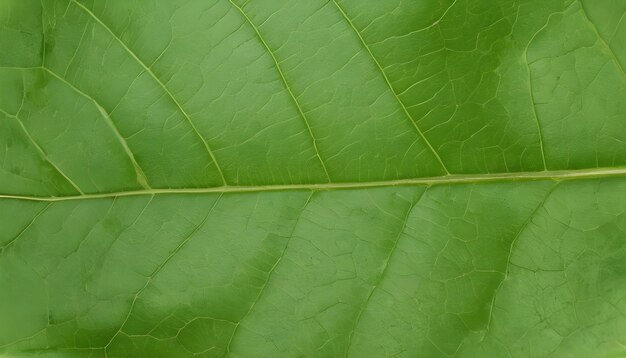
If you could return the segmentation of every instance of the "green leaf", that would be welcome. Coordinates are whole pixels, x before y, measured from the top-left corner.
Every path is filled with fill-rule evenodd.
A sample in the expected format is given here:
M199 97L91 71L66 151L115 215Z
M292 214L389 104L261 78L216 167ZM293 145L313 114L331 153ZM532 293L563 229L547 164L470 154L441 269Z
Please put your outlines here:
M180 0L174 1L0 0L0 355L10 357L376 357L397 356L410 357L616 357L626 355L626 2L622 0L309 0Z

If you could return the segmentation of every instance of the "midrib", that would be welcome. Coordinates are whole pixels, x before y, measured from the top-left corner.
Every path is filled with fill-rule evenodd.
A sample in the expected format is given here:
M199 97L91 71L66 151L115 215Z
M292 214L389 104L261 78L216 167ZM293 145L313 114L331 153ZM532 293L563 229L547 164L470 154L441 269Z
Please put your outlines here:
M572 170L486 174L457 174L435 177L404 179L381 181L309 184L267 185L237 186L225 186L205 188L175 189L157 189L115 192L69 196L51 197L42 197L0 194L0 199L14 199L38 201L55 201L78 200L146 195L220 193L255 192L290 190L333 190L367 188L395 186L418 185L427 185L466 184L488 182L524 181L541 180L572 180L590 178L597 178L626 176L626 167L618 168L603 168Z

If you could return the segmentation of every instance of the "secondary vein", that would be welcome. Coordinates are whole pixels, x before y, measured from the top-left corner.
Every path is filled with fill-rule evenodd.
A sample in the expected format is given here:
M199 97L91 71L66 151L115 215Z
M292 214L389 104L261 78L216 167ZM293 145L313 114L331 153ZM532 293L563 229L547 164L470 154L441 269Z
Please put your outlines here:
M48 68L42 67L42 69L69 87L75 92L93 103L96 108L105 121L105 122L110 128L131 162L136 173L138 183L146 189L151 189L148 178L142 168L137 161L134 154L130 148L126 140L121 133L112 119L109 112L108 112L92 97L75 86L67 80Z
M15 119L26 138L30 141L38 153L40 157L52 166L58 174L62 176L76 191L82 195L85 193L82 190L68 175L63 172L59 166L50 159L48 155L40 145L36 142L27 129L24 124L22 120L16 115L12 115L0 109L0 113L1 113L8 117Z
M249 308L243 316L236 324L227 344L225 357L228 357L232 354L231 349L232 343L241 324L253 310L263 295L275 271L279 264L285 256L285 254L293 237L298 224L312 198L316 191L311 191L295 221L286 243L280 255L274 264L267 273L267 277Z
M270 48L268 44L262 36L258 28L240 6L239 6L231 0L229 0L233 7L237 9L245 19L247 23L251 26L260 41L271 57L282 81L293 101L307 128L309 134L311 138L316 155L329 182L331 182L331 179L325 164L322 158L317 145L317 140L313 133L312 129L306 116L291 88L286 79L280 65L273 52Z
M414 209L425 195L429 188L426 188L420 195L409 204L407 209L399 231L394 240L393 245L387 254L380 273L371 287L368 294L360 307L355 319L348 337L348 341L346 347L346 357L349 355L353 340L354 334L357 330L363 314L366 310L374 293L383 281L387 272L389 265L397 250L398 245L407 228L407 224Z
M82 4L75 0L70 0L84 11L106 30L124 49L158 84L172 101L183 115L192 128L195 133L202 142L211 159L215 165L219 175L225 187L227 184L223 172L217 160L206 139L202 136L189 116L178 101L168 89L165 85L153 72L126 44L103 22L89 9Z
M626 72L622 64L619 60L609 42L608 43L600 33L597 27L594 22L592 22L582 0L579 0L580 6L583 14L586 20L602 45L607 49L608 53L612 60L625 78L626 78Z
M379 70L387 85L402 109L404 113L412 124L419 135L436 158L446 174L450 174L450 173L438 153L427 139L415 121L412 115L408 111L406 107L399 97L379 62L373 54L370 48L365 41L360 32L355 26L341 6L337 2L336 0L332 0L332 1L344 18L356 34L369 55Z

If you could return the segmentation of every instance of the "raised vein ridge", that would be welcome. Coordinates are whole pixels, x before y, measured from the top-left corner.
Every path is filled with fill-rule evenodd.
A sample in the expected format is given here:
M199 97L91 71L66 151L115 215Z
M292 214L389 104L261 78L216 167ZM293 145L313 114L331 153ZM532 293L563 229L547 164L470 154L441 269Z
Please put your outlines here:
M403 112L407 117L421 138L430 150L446 174L450 174L450 173L440 156L433 146L428 140L417 124L413 117L409 112L397 93L383 69L359 31L343 9L336 0L332 0L333 3L357 36L381 74L384 80L400 106ZM452 6L450 6L445 12L442 17L447 13ZM457 2L455 0L452 5Z
M418 185L431 186L435 185L468 184L487 182L499 182L545 180L552 180L557 181L593 178L626 177L626 166L616 168L595 168L589 169L508 173L480 174L456 174L434 177L415 178L380 181L309 184L260 185L240 186L224 186L204 188L157 189L102 193L69 196L45 197L5 194L0 194L0 199L12 199L38 201L58 201L108 198L128 196L174 194L232 193L275 191L288 190L312 190L316 191L384 187L395 186Z
M183 115L195 133L202 142L211 159L215 165L222 182L226 185L227 183L223 173L221 167L207 141L201 134L190 117L179 102L165 85L143 61L122 41L120 37L113 32L112 29L96 16L92 11L82 4L75 0L70 0L77 6L88 14L93 20L104 28L123 48L158 84L170 99L171 99L178 109Z
M579 0L580 7L584 16L586 20L597 37L599 41L606 49L608 54L621 72L626 78L626 72L622 64L619 60L614 50L610 45L610 39L609 43L600 33L595 23L590 18L588 13L582 0ZM617 26L619 27L619 22Z
M87 94L53 71L42 66L41 69L48 73L52 76L66 85L78 94L93 103L93 104L101 115L107 125L112 131L134 168L137 176L137 180L140 185L146 189L151 189L148 178L142 168L137 161L134 154L128 145L127 141L120 132L116 125L111 118L111 114L104 109L96 100L96 99Z
M242 7L238 5L233 1L229 0L232 6L237 9L251 27L262 44L272 59L275 67L286 89L293 101L299 113L302 118L312 140L313 147L315 151L316 155L329 182L332 182L324 161L321 156L320 152L317 145L317 140L313 133L312 129L306 116L300 104L287 81L279 62L270 47L261 34L258 26L254 24Z

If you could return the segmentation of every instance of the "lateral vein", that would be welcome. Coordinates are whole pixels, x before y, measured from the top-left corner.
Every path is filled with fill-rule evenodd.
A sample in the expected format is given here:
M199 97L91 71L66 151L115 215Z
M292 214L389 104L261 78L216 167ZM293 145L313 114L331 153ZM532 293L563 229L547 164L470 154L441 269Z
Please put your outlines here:
M46 67L42 67L42 69L69 87L75 92L93 103L96 108L107 124L110 128L130 160L135 170L139 184L146 189L151 189L147 176L137 161L126 140L122 135L110 116L110 114L92 97L75 86L67 80Z
M178 252L187 244L204 225L211 214L221 199L221 194L211 206L207 213L197 226L196 225L193 229L179 244L155 269L150 275L143 286L134 294L127 314L118 329L103 348L106 356L106 350L119 334L123 332L123 329L133 312L136 302L139 297L152 281Z
M312 140L313 147L329 182L331 182L331 179L325 164L322 158L317 145L317 140L313 133L312 129L306 116L297 99L287 81L277 59L267 43L262 36L258 28L240 6L239 6L231 0L229 1L241 14L252 28L260 41L273 60L276 69L282 81L294 103L307 128L309 134Z
M220 166L216 159L216 158L207 141L200 133L188 114L186 112L178 101L168 89L165 85L153 72L121 39L89 9L82 4L75 0L70 0L84 11L106 30L124 49L158 84L162 89L174 103L178 109L183 115L192 128L195 133L203 143L205 148L216 167L216 168L225 187L227 184L224 175Z
M38 153L40 157L52 166L59 175L60 175L82 196L84 193L80 187L66 174L65 174L57 164L52 161L44 150L34 139L30 134L23 122L17 115L12 115L0 109L0 113L1 113L8 117L15 119L26 138L30 141ZM2 198L1 194L0 198Z
M336 0L332 0L333 3L356 34L369 55L379 70L387 85L402 109L403 112L412 124L419 135L434 155L442 168L446 174L450 174L450 173L438 153L426 137L415 121L412 115L408 111L406 107L399 97L379 62L373 54L370 48L365 41L360 32L355 26L341 6L337 2Z
M501 281L499 282L492 295L492 300L490 306L489 313L484 339L490 331L491 323L494 313L493 311L498 294L504 282L508 279L513 251L515 249L518 239L525 231L529 227L539 210L544 207L548 199L560 183L555 183L546 193L543 198L523 223L511 241L508 252L506 264L504 271L504 275Z
M346 348L346 357L349 356L350 350L352 346L354 334L357 330L363 314L366 310L374 293L383 281L386 275L389 265L397 250L398 245L407 228L407 224L414 209L425 195L429 188L426 188L413 202L409 203L408 208L406 211L402 224L398 233L393 241L393 244L386 257L381 270L374 283L370 289L368 294L360 307L353 324L348 337L348 342Z
M601 35L598 30L597 26L591 20L586 9L582 0L579 0L581 9L584 16L586 20L602 45L607 49L608 53L612 60L616 65L619 69L624 77L626 78L626 72L621 62L620 62L613 49L610 45L610 40L608 43Z
M243 316L236 324L227 344L225 357L228 357L232 354L231 349L232 343L241 324L253 310L263 295L277 267L282 260L284 258L290 243L293 237L298 224L312 198L315 193L316 192L312 190L305 202L300 212L295 221L290 234L280 255L274 264L267 273L267 277L249 308Z
M528 60L528 50L530 46L534 40L536 36L548 27L553 16L559 13L552 13L548 18L545 24L538 29L531 37L524 50L524 59L528 74L528 79L529 95L534 119L536 125L539 144L540 151L543 164L544 170L548 170L545 151L545 147L543 141L543 133L536 106L536 102L534 98L534 95L532 83L532 76L530 64Z

